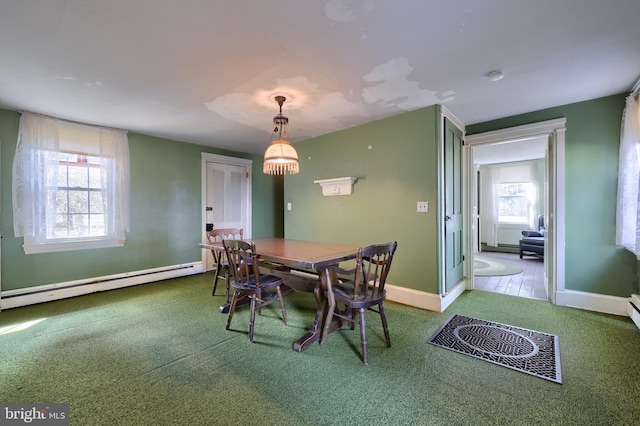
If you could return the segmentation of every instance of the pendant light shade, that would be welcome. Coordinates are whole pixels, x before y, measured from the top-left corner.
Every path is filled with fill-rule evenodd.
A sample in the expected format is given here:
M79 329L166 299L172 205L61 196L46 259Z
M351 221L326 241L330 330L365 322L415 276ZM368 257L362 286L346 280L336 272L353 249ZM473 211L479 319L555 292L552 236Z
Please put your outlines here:
M273 120L275 127L273 133L278 133L279 138L270 145L264 153L263 173L274 175L295 174L299 173L299 166L298 155L295 149L289 142L284 139L288 134L288 118L282 115L282 106L286 98L283 96L276 96L275 99L280 107L280 112Z

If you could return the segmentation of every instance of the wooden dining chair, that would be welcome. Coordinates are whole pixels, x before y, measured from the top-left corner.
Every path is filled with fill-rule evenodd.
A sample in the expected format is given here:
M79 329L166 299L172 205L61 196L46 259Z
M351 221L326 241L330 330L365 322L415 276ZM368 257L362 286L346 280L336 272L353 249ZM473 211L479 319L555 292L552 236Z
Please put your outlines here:
M364 364L368 365L368 355L365 314L367 310L380 314L387 347L391 347L391 341L386 317L383 304L386 297L385 284L395 251L397 247L397 242L375 245L358 249L355 268L347 270L336 265L330 267L325 270L329 303L328 311L321 340L323 345L330 330L331 323L335 317L350 323L353 330L355 322L360 322L360 328L362 347L362 360ZM342 313L335 310L338 303L344 304L345 309ZM357 310L360 315L355 315Z
M261 314L261 308L277 300L279 301L284 322L286 326L288 321L280 286L283 284L283 280L275 275L259 274L259 265L256 253L255 244L237 240L223 240L223 243L232 277L231 286L233 294L225 329L229 330L232 319L239 299L246 296L250 298L250 309L249 342L253 342L255 317L256 310Z
M216 263L216 270L213 283L212 292L212 296L214 296L217 287L217 283L220 278L224 279L226 288L225 296L226 303L228 303L230 299L229 274L229 268L228 263L224 249L211 249L213 258ZM237 239L241 240L243 237L243 228L220 228L207 231L207 237L209 244L220 243L225 239Z

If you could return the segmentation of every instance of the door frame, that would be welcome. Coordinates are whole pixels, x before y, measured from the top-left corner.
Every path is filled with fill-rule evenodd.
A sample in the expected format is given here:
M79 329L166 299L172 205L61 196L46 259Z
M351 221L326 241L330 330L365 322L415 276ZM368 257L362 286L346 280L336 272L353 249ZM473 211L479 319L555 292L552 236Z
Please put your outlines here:
M550 247L553 254L548 270L550 286L549 301L554 304L565 305L565 175L565 142L566 118L551 120L471 135L464 135L463 155L465 207L463 220L466 225L465 240L466 278L466 289L473 290L473 235L475 231L475 215L473 211L474 183L473 152L473 146L505 143L541 137L547 137L551 153L551 171L545 172L553 178L549 183L549 197L551 228L547 243Z
M207 184L207 163L215 163L245 167L247 175L247 181L245 199L247 207L246 226L243 226L243 237L251 239L252 233L252 172L253 160L201 152L201 224L200 228L202 233L202 243L208 242L205 231L207 221L206 216ZM202 254L201 257L204 270L206 268L206 263L209 250L201 250Z

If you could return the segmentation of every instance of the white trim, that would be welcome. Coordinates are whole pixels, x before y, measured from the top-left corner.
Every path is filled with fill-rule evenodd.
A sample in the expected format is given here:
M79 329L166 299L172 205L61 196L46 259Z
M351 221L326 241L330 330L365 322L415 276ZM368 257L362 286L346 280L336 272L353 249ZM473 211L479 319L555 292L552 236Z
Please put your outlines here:
M206 162L212 162L232 165L252 167L253 160L241 158L202 152L200 157Z
M462 131L463 135L463 139L464 139L465 129L465 124L459 119L449 110L444 106L440 104L441 110L441 114L442 118L446 118L450 120L458 129Z
M457 285L447 294L442 296L434 294L389 284L384 287L387 293L386 299L393 302L399 303L418 308L442 313L465 291L465 287L462 282ZM568 290L563 292L558 297L563 303L561 304L569 307L598 312L622 316L630 316L628 312L628 302L632 299L605 295Z
M201 152L201 220L202 240L203 244L207 242L205 233L206 223L206 202L207 196L206 192L207 186L207 163L210 162L245 167L247 175L247 222L243 229L243 236L250 239L252 235L252 174L253 160L241 158ZM201 258L202 264L206 267L209 250L202 250Z
M466 175L464 190L467 198L466 227L469 232L475 228L472 206L472 197L474 173L473 166L473 147L488 144L506 143L543 137L551 138L551 143L554 173L554 184L553 198L550 202L553 209L550 213L555 220L554 238L548 242L552 245L552 251L555 255L554 268L551 272L551 280L554 286L550 297L552 304L565 305L565 170L565 133L566 118L557 119L465 136L465 148L463 152ZM467 245L465 249L465 259L472 259L473 254L472 243L472 236L467 235ZM473 264L469 261L468 272L467 288L473 288Z
M606 295L569 290L563 292L563 297L565 306L575 308L622 316L629 316L627 309L627 303L629 302L629 298L618 297Z
M418 308L441 313L457 299L466 289L462 282L453 287L450 292L443 296L435 294L389 284L385 284L386 299L390 301Z
M125 243L125 239L109 238L104 239L80 240L75 241L71 240L63 242L37 244L37 243L32 244L24 243L23 246L24 253L28 255L31 254L71 251L103 248L122 247ZM26 236L25 240L29 238Z
M0 302L2 309L6 309L78 296L103 291L110 290L195 274L203 272L203 262L190 262L192 263L181 264L124 273L51 284L0 292Z
M551 134L558 129L563 129L566 124L566 118L558 118L560 119L549 120L541 122L518 126L487 132L465 136L465 144L470 145L477 145L519 141L533 139Z

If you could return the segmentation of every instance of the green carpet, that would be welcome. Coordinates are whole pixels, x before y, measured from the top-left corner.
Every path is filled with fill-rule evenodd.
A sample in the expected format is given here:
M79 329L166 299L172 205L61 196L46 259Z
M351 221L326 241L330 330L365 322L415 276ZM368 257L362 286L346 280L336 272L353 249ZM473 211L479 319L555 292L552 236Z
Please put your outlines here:
M389 302L385 303L393 345L387 349L379 319L368 314L369 367L361 363L359 331L346 328L330 335L325 346L316 345L302 353L293 352L292 344L311 325L315 309L312 294L294 293L285 295L289 326L283 324L276 304L266 308L256 320L255 343L247 343L248 309L238 310L230 331L223 330L226 316L217 312L223 296L210 297L212 274L203 274L0 312L0 403L69 402L71 425L332 425L336 424L435 425L626 425L636 423L639 410L640 333L630 319L551 305L546 302L478 291L466 292L443 313L425 311ZM563 386L424 343L453 312L559 335L562 355Z
M499 276L514 275L522 272L523 268L516 263L500 259L485 257L477 255L474 255L474 276Z

